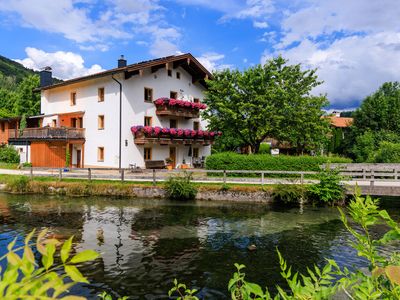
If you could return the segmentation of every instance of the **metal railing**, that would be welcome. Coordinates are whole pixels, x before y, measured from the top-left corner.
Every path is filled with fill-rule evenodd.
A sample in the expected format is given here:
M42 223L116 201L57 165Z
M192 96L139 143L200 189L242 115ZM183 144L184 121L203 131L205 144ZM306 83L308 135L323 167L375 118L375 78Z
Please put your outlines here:
M13 139L85 139L85 128L54 127L41 127L39 128L27 128L23 130L21 134L17 131L10 131L9 139Z

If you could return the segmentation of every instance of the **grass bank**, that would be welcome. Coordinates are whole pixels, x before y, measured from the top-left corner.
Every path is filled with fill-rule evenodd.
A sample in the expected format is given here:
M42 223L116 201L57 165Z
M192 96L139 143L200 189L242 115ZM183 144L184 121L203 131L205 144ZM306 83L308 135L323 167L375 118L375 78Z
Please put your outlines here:
M35 177L32 179L26 176L18 175L0 175L0 184L5 184L5 191L13 193L40 194L53 194L73 196L106 196L129 197L145 197L164 198L164 183L158 183L154 187L151 182L141 182L106 180L94 180L90 181L79 179L74 179L66 178L61 181L57 180L53 177ZM209 192L213 192L250 193L263 192L268 194L272 193L274 186L270 185L266 186L245 184L227 184L205 183L193 183L199 193Z

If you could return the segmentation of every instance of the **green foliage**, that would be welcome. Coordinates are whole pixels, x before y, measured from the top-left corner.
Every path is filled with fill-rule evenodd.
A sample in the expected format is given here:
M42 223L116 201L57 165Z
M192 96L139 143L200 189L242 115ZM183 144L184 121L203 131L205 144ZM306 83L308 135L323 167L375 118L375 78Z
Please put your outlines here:
M241 72L237 70L228 70L218 71L213 74L213 80L207 81L208 89L204 102L208 105L208 109L203 113L203 117L208 120L210 129L223 131L223 136L216 138L216 148L220 150L233 150L238 147L245 146L250 146L253 153L258 153L260 144L267 137L291 143L300 153L306 150L315 149L322 143L329 129L328 122L322 118L322 108L328 104L327 98L323 96L314 96L310 94L311 90L322 83L317 80L316 70L301 71L301 65L288 65L286 60L280 56L269 61L264 65L258 65Z
M31 167L32 167L32 163L28 162L24 162L22 165L22 167L26 168Z
M244 155L231 152L224 152L211 155L206 158L206 169L213 170L270 170L293 171L319 171L322 164L325 164L330 161L332 163L349 163L352 161L348 158L336 157L312 156L291 156L281 155L277 156L253 154L254 155Z
M13 146L7 145L4 145L0 146L0 162L13 163L19 163L20 161L20 157L18 152Z
M111 295L104 291L103 293L102 291L102 293L98 295L99 299L104 300L113 300L113 297ZM122 297L120 297L115 300L126 300L130 299L126 296Z
M262 154L270 154L271 148L270 144L266 143L261 143L260 145L259 152L257 153Z
M31 241L36 231L32 231L25 239L23 246L16 246L17 242L17 238L7 246L8 253L0 258L7 261L7 266L0 275L0 298L5 299L75 299L77 300L86 298L74 296L65 296L73 286L78 282L88 283L87 279L81 274L76 265L80 263L91 261L97 258L99 254L91 250L86 250L71 256L73 236L62 244L57 239L46 239L47 230L44 230L39 233L35 242ZM32 247L36 247L41 257L35 257ZM60 262L56 264L55 259L56 254L60 256Z
M175 278L174 283L174 285L170 290L168 293L169 298L170 297L173 295L177 295L177 300L198 300L200 299L194 295L198 292L197 291L196 289L188 289L185 284L179 283Z
M28 177L26 176L16 176L18 177L13 177L7 184L7 189L13 192L20 193L24 193L28 191L29 189L29 183L30 181Z
M339 174L340 172L339 170L331 169L329 165L322 169L318 175L320 182L316 184L313 184L308 187L308 190L310 194L310 198L315 202L329 203L332 204L344 201L345 195L345 190L341 183L343 177Z
M293 271L278 251L281 273L289 288L277 287L277 294L272 298L267 288L263 289L260 285L245 281L244 265L235 264L236 271L228 284L228 289L233 300L249 300L253 299L264 300L275 299L300 300L348 299L357 300L380 299L400 299L400 258L398 253L383 254L379 251L380 247L400 240L400 226L388 214L385 210L378 210L378 201L369 197L361 198L357 191L354 199L349 203L349 214L356 226L351 226L345 213L339 209L343 223L353 237L351 244L357 251L359 256L366 258L369 262L369 272L363 272L359 270L351 271L345 267L342 270L334 260L327 259L326 265L321 269L316 266L307 269L307 273L303 274ZM378 225L383 225L390 229L378 239L373 239L370 232L371 228ZM180 299L186 299L183 292Z
M0 74L2 74L7 80L11 81L15 84L16 83L18 83L24 79L26 77L35 74L35 71L26 68L21 64L17 62L0 55ZM4 83L1 81L0 79L0 83Z
M381 142L379 147L374 156L374 162L379 163L400 163L400 143L382 142Z
M191 181L192 177L191 173L186 172L182 175L172 176L166 181L165 186L166 194L169 199L178 200L192 200L196 197L197 191L196 187L194 185Z
M305 200L307 191L304 185L299 185L295 184L291 185L285 184L282 184L275 186L271 195L274 202L280 203L285 205L289 205L298 204L303 200Z
M376 153L380 147L382 142L400 143L400 126L399 122L393 121L400 118L400 82L386 82L376 92L365 99L360 107L354 114L354 122L352 128L352 134L347 138L351 141L346 142L352 149L352 153L355 157L357 162L374 162ZM385 160L389 163L391 155L388 155ZM386 145L384 147L388 148L390 146ZM390 151L394 150L392 146Z
M24 129L27 127L26 115L24 115L26 114L22 115L19 127L19 136L22 136L23 134Z

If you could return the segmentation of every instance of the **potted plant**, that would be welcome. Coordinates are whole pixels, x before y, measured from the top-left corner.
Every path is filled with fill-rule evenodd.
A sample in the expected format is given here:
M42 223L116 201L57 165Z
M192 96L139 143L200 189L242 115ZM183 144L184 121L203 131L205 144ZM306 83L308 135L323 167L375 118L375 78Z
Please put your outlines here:
M172 162L173 164L173 160L169 157L168 157L165 159L166 163L166 167L168 170L172 170L173 169Z

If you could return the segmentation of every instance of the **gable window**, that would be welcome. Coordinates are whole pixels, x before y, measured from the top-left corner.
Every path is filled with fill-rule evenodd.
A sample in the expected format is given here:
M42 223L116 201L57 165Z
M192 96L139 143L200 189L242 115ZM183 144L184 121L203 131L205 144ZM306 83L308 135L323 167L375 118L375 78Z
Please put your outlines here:
M5 130L5 122L1 122L1 131L4 132Z
M172 77L172 70L169 70L168 68L167 73L169 77Z
M200 99L198 98L194 98L193 101L195 103L199 103L200 101Z
M100 162L104 161L104 147L98 147L98 161Z
M102 88L98 88L98 102L104 102L104 94L105 92L104 87L100 87Z
M152 148L144 148L144 160L151 160L152 158Z
M144 101L147 102L152 102L153 100L153 89L149 88L144 88Z
M170 128L177 128L177 120L175 119L170 119Z
M98 128L99 130L103 130L104 128L104 115L99 115L98 118Z
M57 120L56 119L52 119L52 127L56 127L57 125Z
M76 105L76 92L71 92L70 97L70 105L72 106Z
M176 72L176 78L179 79L181 78L181 76L180 72Z
M146 116L144 118L144 126L152 126L152 117Z
M173 99L177 99L178 97L178 93L174 91L170 91L170 98Z
M193 130L199 130L200 126L200 123L198 121L194 121L193 124Z

